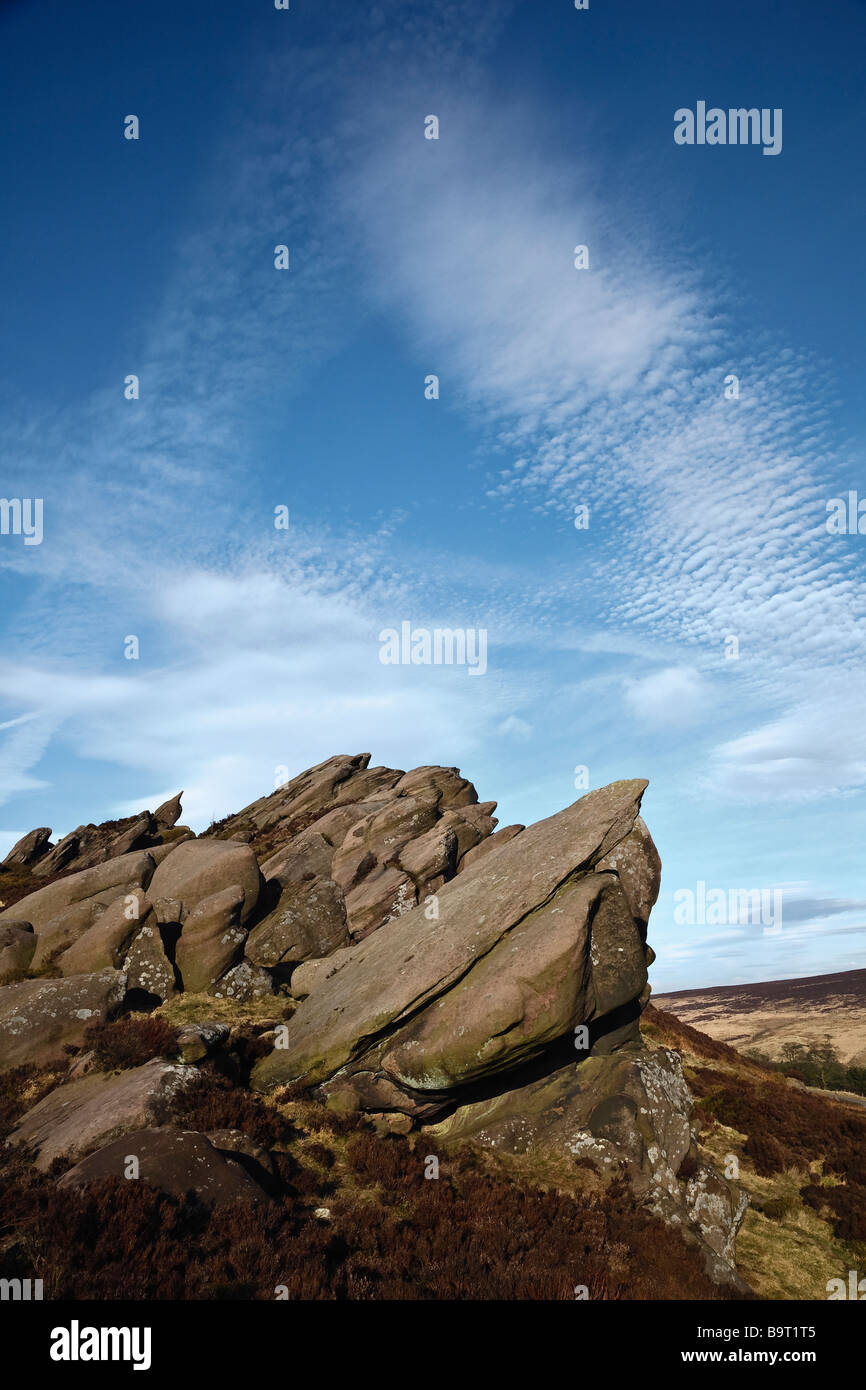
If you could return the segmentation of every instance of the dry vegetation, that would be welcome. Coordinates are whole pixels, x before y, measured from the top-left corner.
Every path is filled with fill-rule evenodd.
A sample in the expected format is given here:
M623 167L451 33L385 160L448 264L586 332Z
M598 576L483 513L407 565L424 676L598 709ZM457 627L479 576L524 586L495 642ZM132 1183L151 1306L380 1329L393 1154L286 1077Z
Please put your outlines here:
M790 1084L777 1068L745 1056L650 1005L642 1028L649 1039L680 1050L686 1075L697 1102L701 1148L721 1168L732 1154L739 1163L739 1180L749 1194L751 1204L737 1242L737 1262L742 1275L762 1297L823 1299L828 1279L846 1277L848 1269L862 1268L866 1257L866 1112Z

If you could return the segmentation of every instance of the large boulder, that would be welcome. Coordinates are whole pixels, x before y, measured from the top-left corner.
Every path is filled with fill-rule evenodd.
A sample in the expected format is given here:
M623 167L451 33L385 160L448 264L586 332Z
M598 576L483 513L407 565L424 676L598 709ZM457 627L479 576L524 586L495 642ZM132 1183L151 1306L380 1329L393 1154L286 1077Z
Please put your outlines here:
M29 920L37 934L68 908L84 902L105 906L122 894L147 887L154 872L154 861L145 850L118 857L58 880L37 890L0 914L0 924L17 919Z
M205 900L224 890L238 887L244 892L239 921L245 925L254 913L260 893L261 876L256 856L248 844L210 838L199 838L182 842L157 867L149 886L149 896L153 902L160 898L174 899L180 902L183 922Z
M20 866L30 866L50 851L50 837L52 832L50 827L41 827L33 830L18 840L3 860L0 867L9 868Z
M631 832L598 866L599 870L609 870L616 873L621 882L633 914L642 930L645 939L650 912L658 896L661 874L661 860L643 818L638 817Z
M384 923L394 920L415 907L417 902L417 891L410 876L393 866L382 867L377 865L345 896L348 923L353 937L362 938L376 930Z
M133 1130L140 1130L156 1123L180 1091L196 1083L201 1075L196 1067L155 1058L141 1066L110 1075L94 1072L56 1088L27 1112L7 1140L10 1145L26 1148L34 1154L36 1167L46 1171L59 1155L77 1156Z
M122 1005L126 989L126 977L114 969L97 973L60 979L27 980L5 986L0 991L0 1072L28 1063L43 1064L56 1061L62 1055L64 1044L81 1046L87 1025L108 1020Z
M454 878L437 894L438 915L428 915L423 905L392 919L344 955L341 970L321 980L287 1025L286 1043L256 1064L251 1084L260 1089L288 1081L323 1082L367 1053L380 1050L391 1034L431 1005L450 1007L442 997L532 912L543 909L573 879L591 874L597 863L633 830L646 782L625 780L593 792L558 814L525 830L471 872Z
M183 790L174 797L162 803L152 815L157 828L161 833L174 827L179 819L182 812L181 799L183 795Z
M619 884L611 876L594 874L563 885L551 899L502 937L432 1008L427 1008L390 1038L377 1066L389 1077L411 1091L446 1092L524 1063L580 1024L588 1024L637 998L647 980L643 946ZM599 960L589 958L594 941L597 957L617 955L619 974L601 973Z
M192 1191L206 1206L233 1201L266 1202L271 1199L241 1162L231 1156L227 1149L217 1148L204 1134L165 1127L154 1127L131 1132L83 1159L58 1179L57 1188L73 1190L107 1178L130 1181L138 1180L180 1198ZM136 1160L137 1176L128 1176L133 1169L130 1159Z
M275 981L269 971L246 960L242 960L219 978L209 991L215 998L223 998L240 1003L248 1003L264 999L276 993Z
M43 972L48 968L59 967L59 957L96 922L104 909L102 903L95 899L87 899L68 906L42 925L36 939L36 946L30 968L32 973Z
M185 991L196 993L207 991L236 963L242 953L247 934L241 923L244 903L244 889L234 884L200 900L185 919L175 950L175 960Z
M279 849L262 864L262 873L267 882L281 885L302 883L313 878L328 878L331 874L331 868L335 854L334 846L317 830L311 829L294 837Z
M139 1005L143 1003L163 1002L175 994L176 980L175 969L168 957L155 915L151 910L140 924L138 931L131 942L122 967L127 977L130 1002Z
M282 887L276 908L252 930L246 943L245 954L248 960L261 967L292 966L311 958L324 956L349 943L345 900L339 886L330 878L288 883Z
M57 963L62 975L88 974L107 968L121 969L128 947L141 926L152 914L150 903L141 889L136 889L116 899L87 927L59 957Z

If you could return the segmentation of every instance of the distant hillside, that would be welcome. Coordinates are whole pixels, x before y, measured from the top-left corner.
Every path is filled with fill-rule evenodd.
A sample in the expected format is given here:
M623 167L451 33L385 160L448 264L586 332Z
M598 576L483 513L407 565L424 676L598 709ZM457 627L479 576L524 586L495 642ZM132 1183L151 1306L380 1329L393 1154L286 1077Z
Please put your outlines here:
M682 991L652 996L655 1004L716 1039L742 1050L753 1047L776 1059L786 1043L818 1044L828 1035L843 1061L850 1065L866 1066L866 969L810 977Z

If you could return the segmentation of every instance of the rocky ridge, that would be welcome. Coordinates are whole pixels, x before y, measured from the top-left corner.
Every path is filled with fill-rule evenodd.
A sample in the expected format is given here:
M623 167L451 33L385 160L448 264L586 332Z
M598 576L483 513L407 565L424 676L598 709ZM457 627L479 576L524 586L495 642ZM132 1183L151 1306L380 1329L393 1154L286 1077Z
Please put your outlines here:
M373 769L366 754L330 758L198 836L179 824L181 796L128 821L81 827L52 846L45 826L19 840L0 868L0 1071L76 1054L67 1078L25 1113L9 1140L45 1170L62 1154L78 1160L61 1179L64 1191L117 1172L132 1147L141 1157L141 1179L167 1191L184 1191L197 1172L202 1200L269 1199L267 1150L239 1153L226 1135L165 1130L166 1105L206 1067L231 1053L231 1030L215 1021L196 1030L172 1051L118 1077L89 1073L84 1050L93 1024L169 1006L186 996L274 1011L245 1073L245 1084L263 1099L303 1090L339 1114L364 1115L377 1131L530 1159L549 1176L588 1166L605 1182L625 1174L639 1203L682 1233L716 1283L743 1290L734 1265L734 1241L747 1202L739 1187L698 1156L692 1102L677 1052L642 1040L639 1017L649 998L647 926L659 888L660 858L639 812L645 781L613 782L536 825L497 828L494 802L479 803L475 789L455 768Z

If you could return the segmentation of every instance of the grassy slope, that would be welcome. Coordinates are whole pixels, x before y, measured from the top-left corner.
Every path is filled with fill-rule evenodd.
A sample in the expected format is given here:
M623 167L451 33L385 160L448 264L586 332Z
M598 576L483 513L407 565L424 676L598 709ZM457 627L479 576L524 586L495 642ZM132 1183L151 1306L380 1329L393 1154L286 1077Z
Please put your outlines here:
M841 1102L793 1089L781 1077L651 1005L641 1025L648 1044L674 1047L682 1055L685 1073L696 1096L701 1150L722 1171L730 1155L737 1157L739 1181L750 1196L750 1205L737 1241L737 1265L742 1275L762 1298L774 1299L825 1299L828 1279L847 1278L848 1269L863 1269L866 1258L866 1240L840 1235L840 1226L850 1229L819 1205L818 1210L803 1197L803 1190L844 1185L858 1202L862 1170L848 1159L852 1141L866 1151L866 1121ZM725 1122L738 1113L751 1118L746 1130ZM778 1145L767 1158L765 1146L767 1140ZM852 1228L862 1237L866 1232L855 1220ZM803 1137L799 1145L791 1140L792 1130Z

